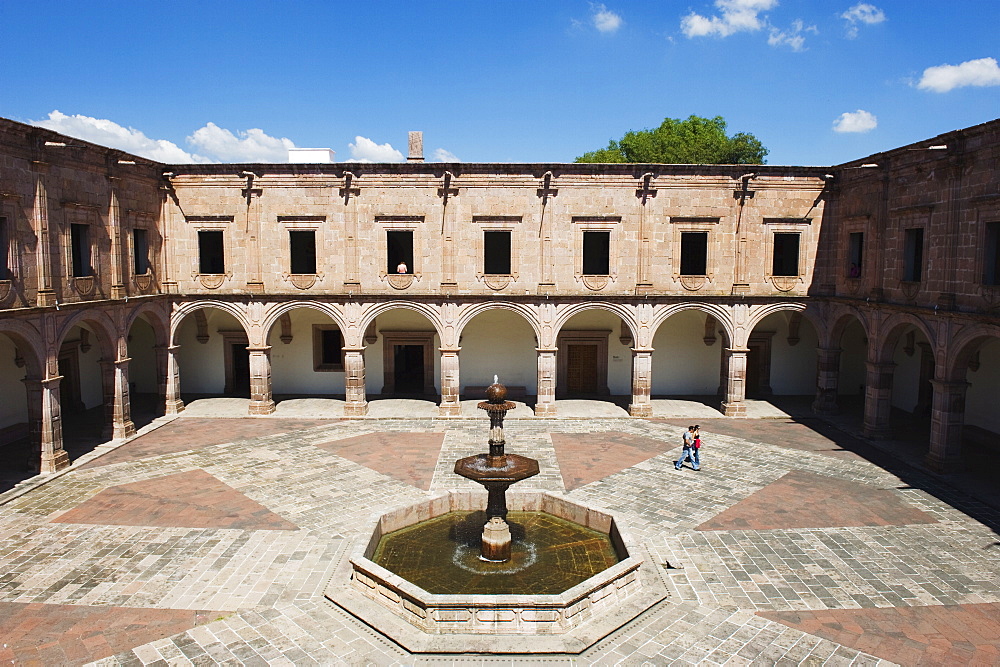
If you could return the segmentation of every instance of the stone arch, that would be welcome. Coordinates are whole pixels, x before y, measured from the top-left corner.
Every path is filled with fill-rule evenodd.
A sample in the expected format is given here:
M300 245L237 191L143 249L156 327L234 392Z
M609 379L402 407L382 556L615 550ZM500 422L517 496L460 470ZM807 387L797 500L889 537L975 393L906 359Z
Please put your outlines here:
M45 366L45 352L41 344L42 338L41 333L31 324L16 319L0 319L0 333L9 337L24 357L28 378L40 379L44 376Z
M402 301L392 301L374 305L366 310L360 321L357 329L362 332L380 315L391 310L402 309L414 311L423 315L429 320L442 342L444 341L444 331L445 327L439 312L436 308L421 303Z
M870 326L867 318L863 316L862 312L853 307L843 307L831 314L831 325L828 330L826 344L829 347L839 346L843 335L848 326L853 322L858 322L861 327L866 337L870 338Z
M242 327L249 338L252 328L246 317L246 313L237 304L218 301L195 301L182 304L175 310L171 316L169 340L171 345L176 344L177 331L187 315L199 310L207 308L215 308L223 311L233 316Z
M115 361L119 352L118 347L118 328L110 317L105 312L88 309L77 312L62 322L57 332L52 348L57 353L71 330L76 326L86 324L93 329L104 360L109 361Z
M954 338L949 345L949 358L946 369L946 375L943 379L950 382L964 382L966 378L966 373L972 357L981 345L992 338L1000 339L1000 326L992 325L978 324L961 330Z
M814 328L817 332L821 331L821 322L818 314L808 308L806 303L777 303L767 304L752 310L750 318L746 326L748 331L751 331L770 315L781 312L791 312L800 313Z
M718 323L722 325L726 339L723 344L730 346L734 338L734 330L731 313L727 307L715 304L692 302L672 304L656 310L650 326L650 342L654 340L657 332L664 322L672 316L686 310L698 310L714 317Z
M293 301L276 304L269 309L262 320L260 327L262 334L261 340L266 342L269 338L272 329L283 315L297 309L306 308L318 311L331 318L341 331L346 333L348 326L343 317L341 312L332 305L324 302L308 301Z
M150 324L155 336L156 345L163 346L168 344L170 333L169 319L162 310L155 305L147 302L141 304L130 311L125 319L123 331L127 337L137 319L144 318Z
M885 320L880 328L882 333L875 349L875 362L890 361L894 349L907 325L911 325L918 329L925 337L930 344L932 350L937 350L937 340L932 329L921 318L909 313L894 313Z
M466 309L459 318L456 324L456 337L460 337L464 329L472 319L485 312L498 309L510 311L521 315L531 327L535 334L537 340L541 341L541 327L535 314L530 307L520 304L505 302L491 302L475 304Z
M619 316L627 325L632 335L633 341L638 341L639 327L632 310L623 305L603 302L573 304L558 313L552 325L552 336L555 341L564 325L573 317L588 310L603 310Z

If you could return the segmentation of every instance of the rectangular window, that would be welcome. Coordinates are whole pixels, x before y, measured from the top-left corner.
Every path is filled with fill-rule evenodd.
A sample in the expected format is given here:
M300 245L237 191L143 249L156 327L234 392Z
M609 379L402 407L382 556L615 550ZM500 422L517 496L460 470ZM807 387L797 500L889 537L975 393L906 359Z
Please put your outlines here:
M340 331L335 325L313 325L314 370L318 372L340 372L344 371L343 356L343 339Z
M923 228L905 229L904 246L904 254L903 281L914 282L918 282L922 280L923 258Z
M10 237L7 219L0 216L0 280L7 280L11 278L10 273Z
M148 238L147 230L143 229L133 229L133 267L135 275L146 275L150 269L149 259Z
M291 264L290 274L316 274L316 244L315 231L309 230L307 231L289 231Z
M849 256L848 277L853 278L860 277L863 265L863 254L864 232L849 233Z
M990 222L986 224L986 235L984 273L983 283L986 285L1000 285L1000 222Z
M387 273L413 273L415 269L413 261L413 231L387 231Z
M775 232L774 237L774 245L772 263L772 276L799 276L799 249L800 233L781 233Z
M680 275L702 276L707 274L707 254L708 232L681 232L681 250Z
M583 275L610 275L610 231L583 231Z
M223 231L219 230L204 230L198 232L199 244L199 273L204 274L225 274Z
M85 224L71 224L71 233L72 273L73 277L85 277L92 275L90 242L89 235L89 226Z
M484 274L491 275L509 275L511 271L511 231L484 231Z

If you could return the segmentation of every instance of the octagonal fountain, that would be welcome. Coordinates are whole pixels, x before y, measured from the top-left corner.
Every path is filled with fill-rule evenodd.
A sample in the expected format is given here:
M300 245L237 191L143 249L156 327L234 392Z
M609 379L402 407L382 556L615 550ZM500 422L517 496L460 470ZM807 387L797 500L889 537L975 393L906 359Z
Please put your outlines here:
M451 490L374 517L371 531L341 563L326 591L326 597L412 652L578 653L667 597L663 579L642 548L629 537L620 519L608 510L587 506L556 494L537 490L507 491L514 484L539 473L536 460L505 452L503 418L514 405L506 400L506 389L496 381L487 390L488 400L478 405L491 416L489 452L457 460L454 472L483 485L488 493Z

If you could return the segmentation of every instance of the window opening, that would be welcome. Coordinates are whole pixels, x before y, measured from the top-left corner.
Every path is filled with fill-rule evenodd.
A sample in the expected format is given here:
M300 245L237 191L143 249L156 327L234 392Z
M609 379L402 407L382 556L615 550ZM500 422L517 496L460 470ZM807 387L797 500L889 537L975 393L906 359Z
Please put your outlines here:
M314 370L319 371L331 371L340 372L344 370L343 359L343 339L340 330L332 325L314 325Z
M387 273L413 273L415 269L413 261L413 231L387 231Z
M707 252L708 232L681 232L681 251L680 274L688 276L700 276L707 275Z
M315 231L309 230L307 231L289 231L290 245L290 274L316 274L316 246Z
M610 231L583 231L583 275L610 275Z
M72 275L75 277L86 277L92 274L90 245L89 236L89 226L85 224L71 224Z
M855 232L849 234L849 256L848 277L852 278L856 278L860 277L863 266L863 252L864 232Z
M923 257L923 228L914 228L905 230L904 249L904 265L903 280L910 282L918 282L922 280Z
M133 229L133 267L135 275L146 275L150 271L148 244L148 237L147 230L143 229Z
M511 233L507 231L484 231L484 274L493 275L511 275Z
M800 233L774 233L774 248L772 266L772 276L799 276L799 249Z
M990 222L986 224L986 240L985 255L984 276L983 283L986 285L1000 285L1000 222Z
M199 273L204 274L225 274L223 232L219 230L205 230L198 232L199 238Z

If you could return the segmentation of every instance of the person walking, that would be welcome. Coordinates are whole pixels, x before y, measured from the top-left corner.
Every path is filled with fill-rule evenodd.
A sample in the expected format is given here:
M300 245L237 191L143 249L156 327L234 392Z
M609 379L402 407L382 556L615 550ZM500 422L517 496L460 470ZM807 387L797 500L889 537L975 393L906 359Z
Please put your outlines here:
M674 464L676 470L680 470L684 462L689 459L692 464L692 468L696 471L700 469L700 465L698 449L700 448L700 428L697 424L688 427L687 431L683 435L683 448L680 458Z

